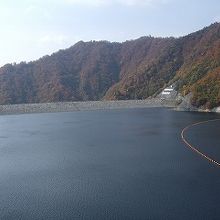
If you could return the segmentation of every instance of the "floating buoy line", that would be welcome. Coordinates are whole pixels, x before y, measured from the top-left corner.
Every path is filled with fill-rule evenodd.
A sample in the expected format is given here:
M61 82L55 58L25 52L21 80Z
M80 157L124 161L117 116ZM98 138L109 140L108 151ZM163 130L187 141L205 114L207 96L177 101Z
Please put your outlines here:
M196 147L189 143L185 137L185 132L191 128L195 126L211 122L216 121L220 121L220 119L213 119L211 120L202 121L195 123L191 124L187 126L183 129L181 133L181 137L183 141L189 148L202 157L207 160L211 163L219 167L220 169L220 162L217 161L213 159L196 148Z

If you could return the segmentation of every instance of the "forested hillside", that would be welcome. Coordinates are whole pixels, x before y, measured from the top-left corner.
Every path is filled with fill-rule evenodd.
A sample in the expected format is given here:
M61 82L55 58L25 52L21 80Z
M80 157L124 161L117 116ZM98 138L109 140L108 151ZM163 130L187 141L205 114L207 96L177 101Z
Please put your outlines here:
M109 99L143 99L154 95L168 84L176 82L178 90L184 95L192 91L192 103L196 106L205 106L209 109L220 105L220 24L216 23L208 27L184 37L178 38L163 38L143 37L136 40L128 41L121 43L112 43L105 41L80 42L66 50L62 50L33 62L16 64L8 64L0 68L0 104L66 101L94 100Z

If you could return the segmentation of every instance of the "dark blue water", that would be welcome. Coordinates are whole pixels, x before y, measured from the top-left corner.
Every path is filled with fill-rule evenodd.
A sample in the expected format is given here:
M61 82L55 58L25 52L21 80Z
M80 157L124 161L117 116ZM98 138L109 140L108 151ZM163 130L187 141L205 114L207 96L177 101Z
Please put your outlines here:
M121 110L44 114L0 116L0 219L28 219L92 219L96 220L113 219L176 219L192 220L199 219L220 219L220 169L211 164L194 153L183 144L180 137L181 130L187 125L196 121L205 120L220 117L215 114L176 112L164 109L135 109L131 110ZM220 159L220 121L214 123L196 127L187 132L187 138L202 149Z

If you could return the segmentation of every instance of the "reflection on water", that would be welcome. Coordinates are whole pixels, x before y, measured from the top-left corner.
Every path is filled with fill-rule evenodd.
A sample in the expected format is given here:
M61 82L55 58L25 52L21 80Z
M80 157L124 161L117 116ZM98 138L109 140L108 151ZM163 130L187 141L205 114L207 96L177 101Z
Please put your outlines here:
M127 110L97 111L87 112L0 116L0 219L122 219L219 219L220 213L219 205L220 201L219 194L220 170L211 165L188 149L181 141L180 132L185 126L193 122L220 117L215 114L209 114L178 112L162 109L131 109ZM220 158L219 128L220 123L205 124L187 133L189 140L198 145L204 150Z

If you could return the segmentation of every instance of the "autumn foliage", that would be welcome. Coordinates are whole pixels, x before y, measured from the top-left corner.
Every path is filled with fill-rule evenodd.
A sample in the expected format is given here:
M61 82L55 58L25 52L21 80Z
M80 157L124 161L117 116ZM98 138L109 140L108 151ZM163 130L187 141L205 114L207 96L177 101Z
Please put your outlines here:
M33 62L16 64L8 64L0 68L0 104L17 103L51 102L58 101L99 100L104 99L144 99L150 96L154 96L166 86L175 82L179 91L184 95L191 93L193 94L192 103L196 106L204 106L211 108L219 105L219 93L220 87L219 78L220 56L220 24L216 23L212 25L192 34L179 38L163 38L143 37L136 40L128 41L121 43L112 43L105 41L80 42L66 50L62 50Z

